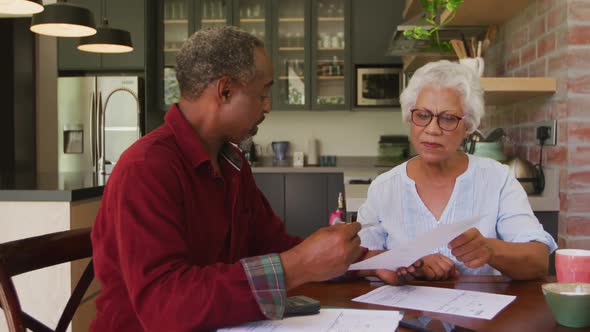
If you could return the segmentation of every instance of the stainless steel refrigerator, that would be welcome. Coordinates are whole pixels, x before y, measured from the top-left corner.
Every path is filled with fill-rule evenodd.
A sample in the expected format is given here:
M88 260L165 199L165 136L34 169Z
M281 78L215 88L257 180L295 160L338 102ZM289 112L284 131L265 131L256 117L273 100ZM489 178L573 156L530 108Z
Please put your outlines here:
M58 171L63 172L92 172L108 174L116 163L123 151L139 138L142 134L142 80L135 76L86 76L82 77L59 77L58 82L58 155Z

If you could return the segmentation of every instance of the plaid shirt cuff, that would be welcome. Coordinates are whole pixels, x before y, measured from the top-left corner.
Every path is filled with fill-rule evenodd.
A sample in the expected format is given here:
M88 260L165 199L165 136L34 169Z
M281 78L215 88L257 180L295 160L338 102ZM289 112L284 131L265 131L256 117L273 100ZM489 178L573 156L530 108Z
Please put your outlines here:
M263 314L269 319L282 319L284 313L286 301L286 291L284 277L284 272L281 263L280 258L278 254L270 254L268 255L245 258L240 260L243 267L248 278L250 287Z

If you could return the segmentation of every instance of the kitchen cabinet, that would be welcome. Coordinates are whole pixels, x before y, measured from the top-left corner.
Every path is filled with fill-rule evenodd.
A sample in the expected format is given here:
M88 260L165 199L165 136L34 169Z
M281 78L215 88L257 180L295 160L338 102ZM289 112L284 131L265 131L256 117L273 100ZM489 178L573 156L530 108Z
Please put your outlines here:
M110 27L122 29L126 30L130 32L134 50L128 53L116 54L98 54L79 51L77 48L79 42L79 38L58 38L58 69L61 71L95 71L118 70L144 70L145 64L145 18L146 0L128 0L124 1L106 0L71 0L70 3L83 6L91 10L95 16L95 22L97 26L101 25L104 16L108 19ZM102 8L101 1L106 1L106 13L102 13Z
M344 193L344 179L342 173L255 173L254 177L259 188L267 198L274 211L285 223L288 234L306 237L321 227L328 226L329 214L337 208L337 200L339 191Z
M390 41L397 27L401 22L404 5L402 1L378 0L352 0L352 5L351 26L352 58L353 64L374 64L378 65L389 64L401 64L401 58L396 56L387 55Z
M180 93L174 69L176 55L184 41L197 30L204 28L228 25L235 25L265 41L268 51L270 42L270 0L165 0L159 2L160 15L157 20L161 22L162 40L157 43L157 47L160 51L162 72L158 81L162 82L159 90L161 110L167 111L170 105L178 100Z
M315 1L283 0L273 2L272 26L274 30L272 56L275 68L275 82L272 93L273 109L280 110L345 110L351 103L350 27L350 0L321 0Z

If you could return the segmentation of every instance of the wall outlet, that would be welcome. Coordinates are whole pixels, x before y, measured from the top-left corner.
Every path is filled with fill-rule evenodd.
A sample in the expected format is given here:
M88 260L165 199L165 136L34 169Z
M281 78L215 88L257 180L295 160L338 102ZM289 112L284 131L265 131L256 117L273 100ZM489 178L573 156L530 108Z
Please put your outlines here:
M546 120L548 121L544 121L538 122L534 128L535 132L535 136L536 144L540 146L540 143L538 139L536 139L536 129L542 126L545 126L550 128L549 133L549 137L545 142L545 146L555 146L557 143L557 121L555 120Z

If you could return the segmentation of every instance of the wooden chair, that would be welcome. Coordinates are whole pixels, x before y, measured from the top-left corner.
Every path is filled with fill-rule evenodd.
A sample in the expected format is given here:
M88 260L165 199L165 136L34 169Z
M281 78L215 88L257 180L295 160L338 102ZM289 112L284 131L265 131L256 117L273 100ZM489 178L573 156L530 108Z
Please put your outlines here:
M92 256L92 249L90 237L91 228L85 228L43 235L0 244L0 304L5 314L8 327L10 332L24 332L28 329L37 332L48 332L65 331L69 325L85 293L94 277L92 259L88 264L68 301L55 329L54 330L22 311L12 280L12 276Z

